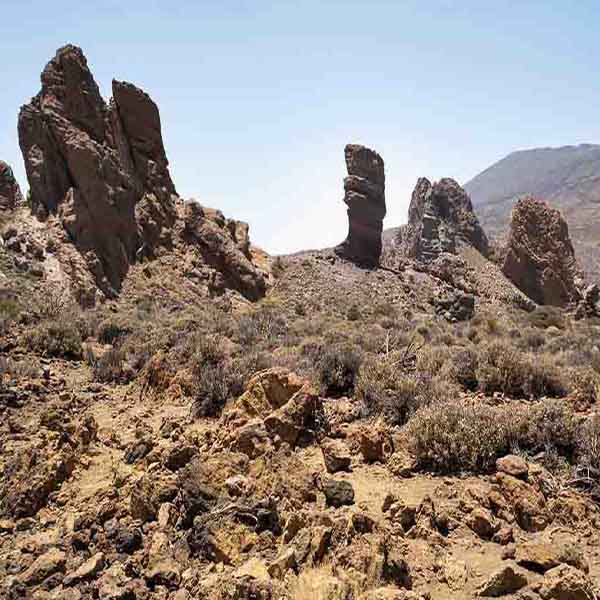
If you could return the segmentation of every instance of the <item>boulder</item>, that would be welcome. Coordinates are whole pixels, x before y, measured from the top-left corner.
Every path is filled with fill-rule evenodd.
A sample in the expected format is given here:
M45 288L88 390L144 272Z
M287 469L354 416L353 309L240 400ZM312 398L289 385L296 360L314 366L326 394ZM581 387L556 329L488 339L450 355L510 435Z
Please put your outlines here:
M540 588L539 593L544 600L588 600L596 597L594 587L585 573L571 566L563 564L548 571L545 575Z
M528 475L528 466L526 461L521 457L513 455L508 455L501 458L496 461L496 470L520 479L526 480Z
M580 296L577 285L582 276L576 259L567 224L560 211L552 208L544 201L530 197L526 197L519 200L513 208L509 238L502 271L521 291L538 304L563 307L579 300Z
M0 210L12 210L22 203L23 199L19 186L9 165L5 162L0 160Z
M66 563L66 554L59 549L53 548L40 556L26 569L20 577L21 582L26 585L31 586L39 584L52 575L59 572L64 572Z
M498 597L515 593L519 590L528 585L528 579L526 573L515 565L508 564L502 566L487 579L480 587L478 591L478 596L487 597Z
M460 243L465 243L473 247L486 257L489 253L488 240L474 212L470 198L464 189L453 179L445 178L433 184L426 178L420 178L413 192L409 209L408 224L399 230L397 243L403 255L426 263L432 263L443 253L455 254Z
M323 483L323 491L325 494L327 506L338 507L354 504L354 490L352 484L346 480L328 479Z
M321 444L321 450L326 469L329 473L333 474L339 471L345 471L349 470L351 462L351 457L347 447L344 443L338 440L326 439Z
M567 536L563 536L556 539L524 542L517 545L515 549L515 559L518 564L530 570L543 573L561 564L565 563L585 572L589 571L589 567L582 550L576 540Z
M349 144L345 148L345 158L348 175L344 181L345 192L344 201L348 207L349 230L346 240L334 249L339 256L368 267L378 266L382 250L382 240L383 220L386 214L384 161L375 151L360 145Z
M104 567L104 555L102 552L98 552L87 560L75 571L65 577L63 583L67 586L95 577Z

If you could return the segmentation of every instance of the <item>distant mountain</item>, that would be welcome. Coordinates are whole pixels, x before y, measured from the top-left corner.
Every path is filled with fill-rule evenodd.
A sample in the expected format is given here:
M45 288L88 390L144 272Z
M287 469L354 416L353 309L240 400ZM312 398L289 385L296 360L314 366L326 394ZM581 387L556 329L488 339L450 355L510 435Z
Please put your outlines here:
M511 210L515 200L523 195L530 194L548 201L562 211L569 224L570 233L580 262L591 279L600 281L600 145L583 144L578 146L568 146L557 148L543 148L514 152L485 170L464 186L470 195L481 222L488 233L493 237L503 237L509 227Z

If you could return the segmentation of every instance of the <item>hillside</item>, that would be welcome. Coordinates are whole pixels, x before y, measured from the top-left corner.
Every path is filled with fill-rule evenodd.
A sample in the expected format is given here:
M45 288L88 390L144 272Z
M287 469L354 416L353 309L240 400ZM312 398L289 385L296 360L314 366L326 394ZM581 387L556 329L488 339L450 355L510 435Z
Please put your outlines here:
M545 199L562 211L567 220L578 257L590 278L600 280L600 145L583 144L578 146L567 146L559 148L544 148L514 152L485 170L465 185L486 231L493 236L504 235L507 230L512 206L518 197L528 194Z

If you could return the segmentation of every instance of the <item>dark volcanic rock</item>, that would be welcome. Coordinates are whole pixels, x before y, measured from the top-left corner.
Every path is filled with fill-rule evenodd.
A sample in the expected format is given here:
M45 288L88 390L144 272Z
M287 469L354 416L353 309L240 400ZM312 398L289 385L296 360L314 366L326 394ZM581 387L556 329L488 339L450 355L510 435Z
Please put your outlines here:
M359 264L367 266L378 266L382 248L381 236L383 225L383 219L386 213L385 196L385 184L384 161L377 153L363 146L350 144L345 147L345 157L348 174L344 181L345 194L344 201L348 207L349 231L346 240L336 248L336 253Z
M0 161L0 210L12 210L19 204L22 202L22 195L19 186L14 177L12 170L8 164L3 161Z
M488 241L474 212L470 198L461 186L454 179L445 178L433 184L426 178L420 178L413 192L409 209L408 224L399 230L398 243L404 255L424 262L432 262L442 253L455 253L459 242L464 242L474 247L485 256L489 254Z
M160 130L158 110L150 98L132 85L113 82L114 101L109 106L104 102L81 49L69 45L60 49L41 74L42 89L32 101L21 109L18 126L20 144L31 189L31 205L38 214L50 213L56 214L72 240L85 257L99 287L109 296L118 291L130 265L135 261L137 252L144 246L153 247L160 236L145 236L144 220L138 225L135 212L152 213L157 228L169 227L174 220L175 190L170 178Z
M582 277L569 235L568 225L559 211L552 208L545 202L531 197L526 197L519 200L513 209L510 233L503 269L504 274L523 292L537 303L558 306L563 306L579 300L580 296L577 283Z
M108 297L118 294L130 267L137 261L149 259L180 244L186 253L191 245L200 253L205 265L215 270L222 287L233 287L252 300L264 295L264 276L252 265L246 225L223 219L222 224L218 219L200 227L197 219L188 219L170 176L162 137L159 110L150 97L132 84L114 80L112 86L113 98L108 105L103 99L80 48L69 45L60 49L42 72L42 90L19 112L19 139L31 191L32 210L42 218L51 215L56 217L83 258L98 288Z

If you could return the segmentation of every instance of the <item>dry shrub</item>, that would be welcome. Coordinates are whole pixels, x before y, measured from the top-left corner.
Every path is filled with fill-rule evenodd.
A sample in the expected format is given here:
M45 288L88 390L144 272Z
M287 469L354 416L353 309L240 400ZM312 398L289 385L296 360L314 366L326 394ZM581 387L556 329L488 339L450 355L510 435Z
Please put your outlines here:
M254 373L269 367L271 363L265 354L253 352L249 354L233 358L223 356L216 360L216 354L210 354L203 362L199 361L195 363L192 370L193 376L192 392L194 397L192 408L193 417L214 417L219 415L228 400L240 396L244 390L245 385Z
M238 324L238 330L237 335L241 344L247 346L254 345L260 342L270 345L286 334L288 330L288 326L284 315L276 306L266 305L258 308L254 311L240 317Z
M82 356L82 340L80 332L72 321L65 318L47 321L40 324L31 330L26 335L26 342L30 349L41 354L48 356L77 359Z
M578 433L577 447L578 457L578 462L580 466L592 471L593 478L597 478L600 474L600 414L596 413L585 421L582 425Z
M385 355L369 356L361 366L356 388L357 396L363 404L364 410L367 415L381 415L391 424L404 424L410 415L422 406L444 402L456 395L458 391L450 382L430 375L426 373L411 372L403 369L401 365L404 355L400 350Z
M578 401L588 404L594 404L600 400L600 374L591 368L580 369L574 370L572 376L572 390Z
M98 332L97 336L99 341L104 344L114 344L120 341L130 334L133 328L133 324L124 322L124 320L117 320L110 318L101 322L98 328Z
M528 321L534 326L540 328L547 328L553 326L563 330L566 325L566 320L563 312L560 308L551 306L538 306L532 312L527 315Z
M358 374L362 361L362 354L359 349L353 346L345 344L328 348L323 351L316 356L316 368L321 389L323 394L329 397L337 397L353 395Z
M463 401L452 401L445 404L423 408L417 412L407 425L407 435L411 450L421 467L444 473L469 471L474 472L489 472L498 458L510 452L524 452L552 451L571 459L575 447L576 433L576 422L573 414L565 403L560 401L547 401L531 406L510 405L495 407L479 403Z
M490 344L482 350L476 372L480 390L486 393L500 392L510 397L519 398L538 398L545 395L556 397L566 396L567 390L560 371L548 356L543 355L532 357L505 342L497 341Z

